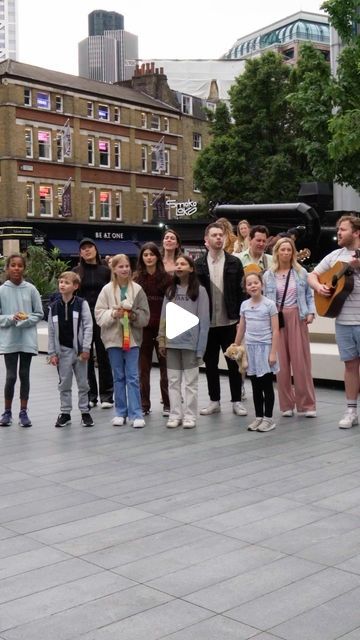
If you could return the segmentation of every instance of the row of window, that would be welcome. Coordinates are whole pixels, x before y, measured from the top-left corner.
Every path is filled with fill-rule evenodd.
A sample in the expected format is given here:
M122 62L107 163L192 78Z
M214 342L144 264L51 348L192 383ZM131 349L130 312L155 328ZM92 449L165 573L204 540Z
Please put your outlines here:
M54 187L51 185L38 185L34 183L28 182L26 186L27 217L35 216L38 212L41 217L51 217L62 214L62 200L63 186ZM88 191L88 216L89 220L94 220L98 218L101 220L111 220L122 221L122 191L98 190L91 187Z
M24 88L24 105L30 107L34 104L38 109L51 110L61 113L63 112L63 98L60 94L53 95L49 92L41 91L33 91L29 88ZM120 107L116 106L99 103L92 101L87 101L87 117L109 122L120 123L121 115ZM170 127L169 118L152 113L141 112L141 127L157 131L170 132Z

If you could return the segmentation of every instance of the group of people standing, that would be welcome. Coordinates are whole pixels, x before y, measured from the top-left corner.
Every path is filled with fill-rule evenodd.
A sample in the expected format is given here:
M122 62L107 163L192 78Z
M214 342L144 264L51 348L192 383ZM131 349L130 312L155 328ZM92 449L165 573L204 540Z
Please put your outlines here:
M60 410L55 426L64 427L71 422L73 373L77 381L82 425L90 428L94 423L90 409L99 404L104 409L114 408L113 426L122 426L128 420L134 428L145 427L145 418L151 411L150 384L153 353L155 348L159 362L161 398L168 428L195 428L197 419L197 394L199 365L204 362L210 403L199 411L202 416L221 412L219 354L231 345L245 343L249 363L247 372L252 386L255 416L247 428L251 431L269 431L275 428L273 378L276 373L280 410L283 416L290 418L296 411L308 418L316 417L316 400L312 377L308 325L313 321L315 312L312 287L321 295L330 296L329 289L320 283L319 276L339 257L352 265L356 285L336 323L340 354L345 363L346 413L339 426L344 429L357 424L357 397L359 389L360 337L356 334L360 323L358 300L360 294L359 259L353 255L359 244L360 225L357 216L343 216L338 223L339 252L328 255L310 276L297 260L297 251L292 237L280 237L268 255L265 251L269 235L267 228L261 225L250 226L246 220L239 221L236 237L228 220L222 219L207 225L204 238L206 252L195 262L181 251L180 237L169 228L164 235L161 251L152 241L142 246L134 274L128 256L120 254L112 258L110 268L101 262L95 241L84 237L79 246L79 266L60 275L58 293L49 307L49 362L57 367L59 376ZM7 281L0 287L0 350L5 356L6 374L4 412L0 419L0 427L12 424L12 404L19 361L20 395L19 423L24 427L32 426L27 410L31 357L37 353L36 325L43 317L40 297L34 286L25 280L26 261L23 256L14 253L6 262ZM166 304L172 302L198 317L200 323L170 340L166 335ZM242 401L243 380L236 361L226 357L232 406L235 416L247 416L247 410ZM95 353L97 358L98 382L94 363Z

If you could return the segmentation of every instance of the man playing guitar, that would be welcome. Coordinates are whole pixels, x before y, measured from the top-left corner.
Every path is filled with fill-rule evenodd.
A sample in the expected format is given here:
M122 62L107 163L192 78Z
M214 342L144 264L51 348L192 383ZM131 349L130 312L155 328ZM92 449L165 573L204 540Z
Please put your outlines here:
M324 258L308 277L309 285L320 295L329 298L333 295L330 287L320 282L319 277L331 268L335 263L340 261L349 264L353 271L354 285L353 289L346 299L335 322L336 338L341 359L345 365L345 371L344 378L347 407L345 414L339 423L339 428L346 429L358 425L357 402L360 384L360 259L355 256L360 244L360 218L355 215L344 215L337 222L337 240L340 248L332 252Z

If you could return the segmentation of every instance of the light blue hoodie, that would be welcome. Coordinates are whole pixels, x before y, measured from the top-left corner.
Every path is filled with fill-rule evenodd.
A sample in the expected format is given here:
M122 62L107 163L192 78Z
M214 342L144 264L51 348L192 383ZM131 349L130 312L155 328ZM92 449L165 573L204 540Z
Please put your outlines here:
M43 318L43 310L40 295L35 286L23 280L18 286L8 280L0 287L0 353L5 354L19 352L31 353L36 355L38 351L37 331L36 326L39 321ZM29 317L25 320L19 321L14 320L14 315L18 312L25 312Z

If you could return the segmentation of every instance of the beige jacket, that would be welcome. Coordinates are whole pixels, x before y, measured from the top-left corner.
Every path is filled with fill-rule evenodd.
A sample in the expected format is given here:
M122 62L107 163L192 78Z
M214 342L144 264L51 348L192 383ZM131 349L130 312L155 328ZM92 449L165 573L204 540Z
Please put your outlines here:
M104 286L100 293L95 306L95 318L97 323L101 329L101 338L106 349L113 347L121 347L123 338L123 329L121 321L117 318L113 318L112 313L114 309L121 307L120 298L120 293L115 294L113 283L111 282ZM142 340L142 328L148 325L150 317L150 312L147 297L141 286L135 282L131 282L128 287L126 299L132 306L132 315L135 314L135 318L130 320L130 347L140 347Z

